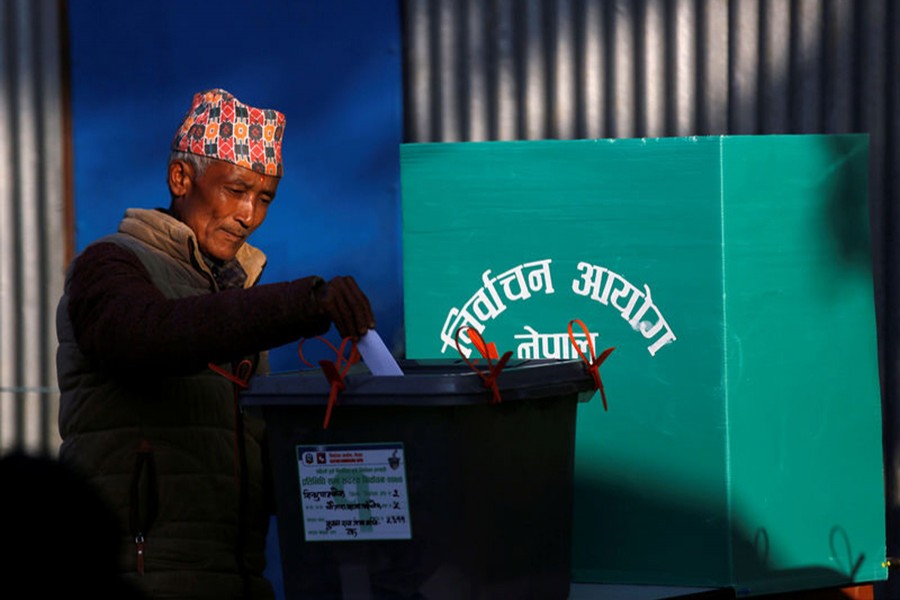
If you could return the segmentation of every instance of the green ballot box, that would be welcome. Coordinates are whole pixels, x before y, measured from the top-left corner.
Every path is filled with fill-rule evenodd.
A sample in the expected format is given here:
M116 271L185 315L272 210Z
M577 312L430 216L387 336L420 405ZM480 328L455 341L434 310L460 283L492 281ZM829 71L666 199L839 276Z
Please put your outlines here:
M615 347L600 369L609 411L596 401L579 406L575 444L572 579L579 582L735 587L739 596L885 580L885 520L880 399L867 200L868 138L863 135L786 135L647 139L406 144L401 149L405 319L408 358L478 356L466 327L520 359L569 359Z

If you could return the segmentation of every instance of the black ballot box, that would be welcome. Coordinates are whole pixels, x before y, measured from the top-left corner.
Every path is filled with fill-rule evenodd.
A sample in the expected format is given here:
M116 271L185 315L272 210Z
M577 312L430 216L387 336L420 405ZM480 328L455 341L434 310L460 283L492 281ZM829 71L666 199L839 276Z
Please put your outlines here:
M452 600L533 598L544 600L568 597L570 580L575 425L579 404L589 401L595 392L593 379L581 361L513 360L496 376L496 393L485 381L486 363L480 373L461 360L400 361L404 376L375 376L358 363L346 374L325 428L325 417L332 386L321 370L309 370L254 377L240 399L244 409L261 412L267 426L275 484L278 530L286 599L406 599Z

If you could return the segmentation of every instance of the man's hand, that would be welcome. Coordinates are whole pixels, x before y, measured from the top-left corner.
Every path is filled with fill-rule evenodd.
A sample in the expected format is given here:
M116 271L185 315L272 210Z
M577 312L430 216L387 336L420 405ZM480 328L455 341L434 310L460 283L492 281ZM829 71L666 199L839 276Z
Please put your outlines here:
M349 337L357 339L365 334L367 330L375 328L375 321L368 298L360 289L352 276L336 276L318 289L317 293L319 304L323 311L332 321L341 337Z

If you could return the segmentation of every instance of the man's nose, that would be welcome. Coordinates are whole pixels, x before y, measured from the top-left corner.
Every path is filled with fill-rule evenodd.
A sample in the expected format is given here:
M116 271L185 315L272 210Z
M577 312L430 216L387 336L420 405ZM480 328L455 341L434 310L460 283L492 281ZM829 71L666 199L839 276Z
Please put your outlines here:
M234 216L237 221L245 228L250 228L254 225L255 219L255 213L256 203L252 195L246 194L240 201Z

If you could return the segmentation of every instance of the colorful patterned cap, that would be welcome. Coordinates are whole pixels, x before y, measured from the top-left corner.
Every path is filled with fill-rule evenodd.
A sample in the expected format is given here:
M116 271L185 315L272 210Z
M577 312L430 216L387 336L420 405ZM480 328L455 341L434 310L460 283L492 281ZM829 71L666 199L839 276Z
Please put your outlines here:
M280 177L283 173L281 150L283 133L286 120L283 114L275 110L255 108L245 105L228 92L221 89L212 89L195 94L191 107L176 133L172 143L172 149L229 162L263 174Z

